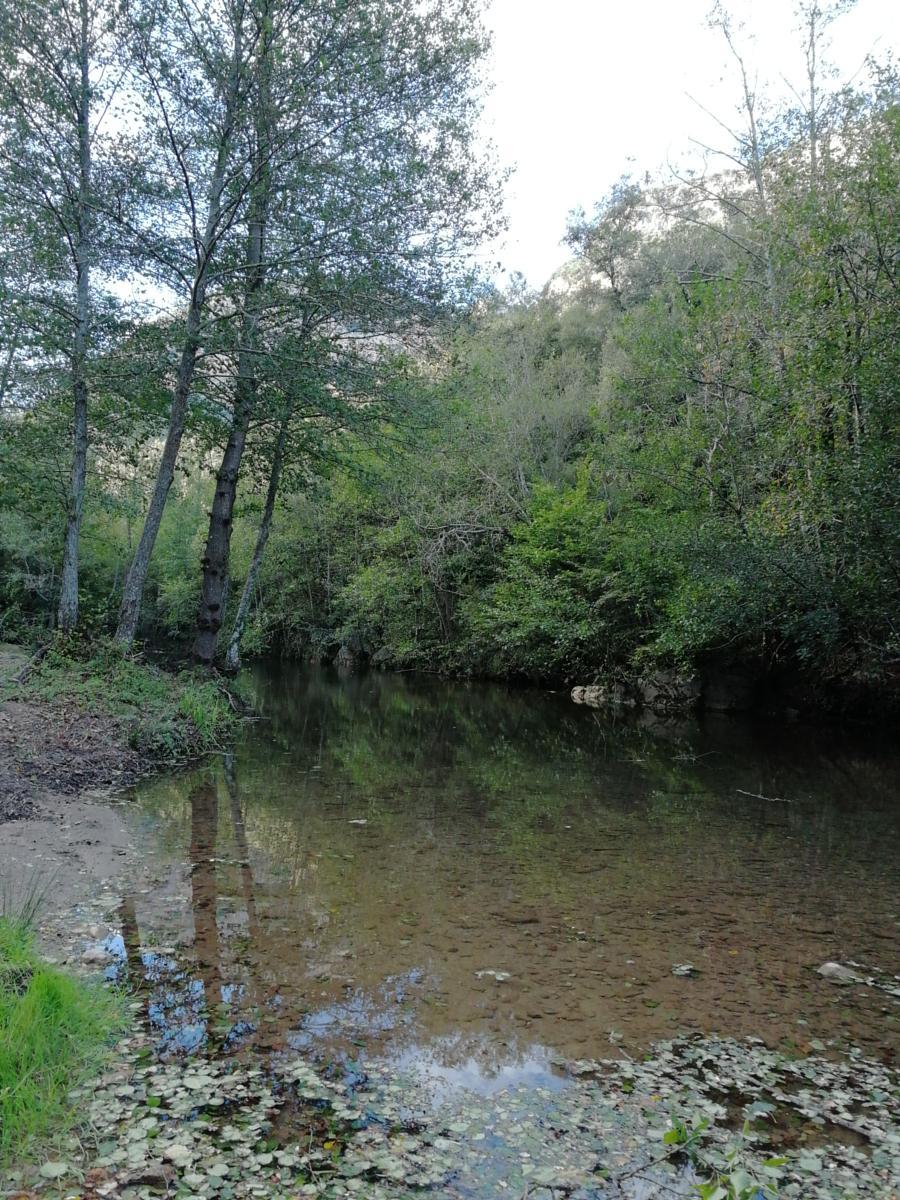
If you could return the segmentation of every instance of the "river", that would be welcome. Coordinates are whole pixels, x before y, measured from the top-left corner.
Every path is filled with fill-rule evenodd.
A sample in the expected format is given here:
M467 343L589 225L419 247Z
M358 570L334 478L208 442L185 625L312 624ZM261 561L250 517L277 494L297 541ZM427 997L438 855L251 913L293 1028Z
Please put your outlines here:
M319 1061L351 1067L376 1060L423 1071L441 1087L465 1086L485 1093L522 1080L556 1086L555 1058L644 1053L652 1042L684 1032L756 1037L787 1052L857 1047L886 1062L897 1052L900 1004L880 987L840 987L815 972L826 961L850 962L887 980L898 968L900 933L900 757L896 749L794 724L619 720L574 706L565 695L380 673L345 675L313 667L257 666L245 678L262 718L244 731L233 751L191 771L156 778L137 788L131 800L158 859L153 885L124 898L117 953L134 978L147 977L148 1019L161 1050L299 1048Z

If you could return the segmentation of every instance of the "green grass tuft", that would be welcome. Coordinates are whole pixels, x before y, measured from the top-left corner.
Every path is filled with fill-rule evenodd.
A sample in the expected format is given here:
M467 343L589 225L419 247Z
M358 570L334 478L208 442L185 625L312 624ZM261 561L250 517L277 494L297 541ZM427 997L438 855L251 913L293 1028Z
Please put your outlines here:
M119 996L105 988L68 975L42 962L34 949L33 936L26 919L14 916L0 916L0 1165L33 1157L77 1122L77 1110L68 1097L71 1090L91 1077L100 1067L116 1036L125 1026L125 1012Z

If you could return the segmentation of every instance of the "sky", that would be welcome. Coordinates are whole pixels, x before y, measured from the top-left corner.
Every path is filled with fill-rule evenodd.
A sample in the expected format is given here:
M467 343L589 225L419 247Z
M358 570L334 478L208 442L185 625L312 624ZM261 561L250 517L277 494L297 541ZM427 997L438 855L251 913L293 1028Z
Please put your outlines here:
M493 34L492 89L486 101L484 125L501 162L516 169L507 189L508 233L484 252L492 271L500 281L514 270L523 273L531 286L540 287L568 257L561 243L569 211L580 205L589 210L623 173L665 172L669 165L683 164L692 150L691 138L726 149L727 138L702 108L731 120L738 100L722 37L705 27L712 0L490 0L486 21ZM741 34L748 60L773 93L787 93L786 79L798 85L806 68L792 0L732 0L729 10L744 26ZM855 8L831 26L829 56L843 82L857 74L869 52L879 57L900 51L900 0L859 0Z

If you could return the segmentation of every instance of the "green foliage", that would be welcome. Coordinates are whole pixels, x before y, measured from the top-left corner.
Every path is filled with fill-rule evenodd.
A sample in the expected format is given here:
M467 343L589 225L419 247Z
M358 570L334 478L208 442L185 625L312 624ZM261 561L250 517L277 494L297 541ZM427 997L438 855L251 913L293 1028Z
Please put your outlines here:
M698 1115L687 1118L674 1115L661 1141L673 1152L687 1156L697 1173L705 1178L694 1185L699 1200L777 1200L777 1184L786 1158L771 1157L759 1165L752 1155L752 1138L749 1123L724 1148L710 1140L710 1119Z
M352 369L299 414L290 435L284 488L252 602L246 650L328 657L343 645L400 668L585 682L599 676L744 667L827 700L877 702L893 695L900 648L900 331L896 263L900 250L900 85L894 74L876 70L867 90L828 98L828 145L812 180L806 138L796 113L779 113L766 134L759 170L731 170L704 185L617 185L591 217L575 216L568 239L577 257L545 292L485 296L449 328L431 329L412 360ZM59 468L65 443L65 408L48 399L12 424L0 448L0 596L3 636L28 638L53 610L60 529ZM83 541L82 610L97 633L111 630L149 479L139 448L158 430L152 401L133 386L144 431L112 470L93 467ZM216 423L206 420L170 498L144 600L147 639L185 637L196 618L199 562L212 483L198 456ZM255 546L272 429L250 429L245 475L235 511L227 629Z
M537 297L520 294L487 305L454 338L428 414L403 447L353 485L355 512L344 507L353 466L349 458L316 497L326 538L316 549L333 566L327 610L335 637L355 630L383 662L434 669L571 679L609 673L747 663L762 674L794 676L847 695L889 691L900 642L895 616L900 596L900 490L898 486L898 306L891 260L900 242L895 203L900 145L895 81L884 78L876 95L835 100L838 139L813 195L789 141L763 163L770 210L764 221L746 198L714 219L671 192L643 196L622 184L591 222L580 218L570 239L582 257L566 291ZM671 218L651 235L645 214L680 201L687 218ZM777 265L776 296L759 264L767 257ZM269 592L279 592L283 581L269 564ZM307 559L295 542L294 561Z
M615 604L603 566L603 509L590 494L585 471L576 483L564 489L536 484L528 511L528 520L512 528L511 541L504 551L500 579L473 603L472 624L485 656L493 655L495 667L508 674L523 671L545 676L600 668L605 660L611 624L615 619Z
M129 744L148 755L162 758L181 757L201 753L221 745L234 727L235 717L230 697L218 682L199 670L166 671L128 655L113 643L58 638L42 661L32 670L21 690L23 694L38 696L47 700L65 699L85 708L103 710L127 726Z
M27 921L15 915L0 916L0 1165L38 1153L41 1147L64 1132L77 1121L77 1108L68 1098L70 1091L98 1069L117 1032L124 1027L124 1016L118 997L100 986L80 981L42 963L34 950L33 937Z

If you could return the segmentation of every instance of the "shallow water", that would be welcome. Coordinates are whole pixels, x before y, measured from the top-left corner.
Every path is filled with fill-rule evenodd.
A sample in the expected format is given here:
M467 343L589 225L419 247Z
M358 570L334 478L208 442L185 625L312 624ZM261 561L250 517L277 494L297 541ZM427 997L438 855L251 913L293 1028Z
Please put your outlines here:
M155 779L136 790L133 800L158 865L155 885L125 899L115 948L134 979L146 975L147 1019L164 1049L301 1048L352 1073L355 1063L375 1059L417 1068L439 1092L463 1085L485 1093L522 1081L558 1088L553 1057L636 1056L653 1041L685 1031L757 1036L791 1051L855 1045L888 1062L900 1045L900 1000L878 987L834 985L814 972L825 960L856 961L891 987L900 964L900 755L893 748L792 725L615 721L549 694L394 675L340 676L324 669L259 667L248 676L263 718L245 733L234 751L193 772ZM696 968L689 977L672 974L678 963Z

